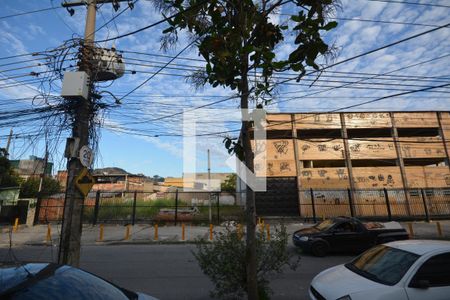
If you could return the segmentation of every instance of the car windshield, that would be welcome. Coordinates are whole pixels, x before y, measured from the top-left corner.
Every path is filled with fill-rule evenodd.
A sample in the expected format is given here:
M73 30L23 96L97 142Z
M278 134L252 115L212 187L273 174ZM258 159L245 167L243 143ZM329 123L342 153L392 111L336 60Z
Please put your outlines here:
M345 265L350 270L368 279L387 285L393 285L400 281L400 280L411 266L420 256L406 251L405 251L383 245L379 245L368 250L353 260L352 262Z
M333 220L327 219L329 220L325 220L320 223L317 224L313 227L321 231L325 231L332 227L335 223Z
M107 300L112 299L123 300L136 299L139 297L134 293L120 289L96 276L78 269L67 266L62 266L50 264L37 270L32 265L28 264L20 268L14 268L2 269L0 273L2 279L2 283L8 288L0 291L0 298L19 300L24 299L53 299L57 300L78 299L92 299Z

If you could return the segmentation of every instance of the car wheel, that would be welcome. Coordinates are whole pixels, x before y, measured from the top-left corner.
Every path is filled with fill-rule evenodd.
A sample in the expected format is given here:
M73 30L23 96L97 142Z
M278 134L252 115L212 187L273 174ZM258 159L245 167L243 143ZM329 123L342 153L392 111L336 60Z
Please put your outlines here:
M313 243L311 247L311 253L315 256L322 257L326 255L329 249L329 247L327 243L323 241L317 241Z

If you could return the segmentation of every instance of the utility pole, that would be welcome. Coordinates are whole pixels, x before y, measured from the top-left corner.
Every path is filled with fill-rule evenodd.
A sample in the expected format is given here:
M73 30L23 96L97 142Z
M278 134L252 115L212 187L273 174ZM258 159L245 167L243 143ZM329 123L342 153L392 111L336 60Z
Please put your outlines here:
M13 129L11 127L10 132L10 134L9 134L5 150L6 150L6 154L5 152L6 158L9 158L9 149L13 133Z
M48 145L46 142L45 151L44 162L43 167L43 171L40 175L40 181L39 185L38 192L41 193L43 184L43 181L45 177L45 173L47 168L48 162Z
M208 166L208 182L209 200L209 222L212 223L212 208L211 186L211 176L210 155L210 151L208 148L207 152Z
M83 6L87 6L87 11L84 40L82 44L81 57L79 64L79 71L85 72L89 77L89 91L87 99L80 97L75 99L73 115L72 140L70 144L69 141L66 149L71 148L71 152L78 153L83 146L88 146L89 142L89 134L93 112L93 105L92 94L95 77L92 63L95 52L95 45L94 45L97 4L101 4L112 3L114 8L117 10L119 6L119 2L125 2L130 0L83 0L76 2L65 2L61 5L70 11L72 15L73 11L70 7ZM82 213L84 196L76 187L76 177L82 173L83 166L78 155L70 155L68 158L68 170L65 201L64 206L58 261L61 264L68 264L74 266L79 266L82 226Z
M75 157L68 158L68 171L67 184L64 207L60 244L58 258L58 263L75 266L79 266L82 226L82 212L84 197L77 189L75 185L75 179L81 171L83 167L79 159ZM84 42L82 46L82 53L79 69L87 73L90 78L88 99L79 98L73 101L77 101L74 116L74 121L72 131L72 137L79 140L78 149L89 144L89 137L90 119L92 111L91 93L93 84L92 79L92 71L89 62L92 57L94 49L94 44L96 13L96 0L90 0L78 4L82 5L87 4L87 11Z
M46 171L48 163L48 145L46 142L45 156L44 158L43 171L40 175L40 179L37 198L33 223L33 225L36 225L39 221L40 210L42 201L42 196L41 194Z

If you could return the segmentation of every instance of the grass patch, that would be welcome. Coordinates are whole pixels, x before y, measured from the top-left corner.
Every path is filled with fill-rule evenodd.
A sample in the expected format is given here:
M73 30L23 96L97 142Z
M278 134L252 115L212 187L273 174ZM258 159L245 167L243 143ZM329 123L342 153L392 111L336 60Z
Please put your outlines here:
M124 199L120 198L102 199L99 207L97 223L131 222L133 213L133 197L128 197ZM136 222L140 222L144 221L153 222L158 221L158 214L161 209L166 209L175 210L176 206L175 199L167 199L149 200L137 199L136 204L136 211L135 218ZM220 205L218 208L216 203L211 206L212 219L214 223L227 221L231 220L241 222L244 218L244 212L242 206L228 205ZM209 224L209 205L196 205L199 211L198 213L191 216L190 220L185 222L190 222L194 224ZM83 219L85 223L92 223L94 218L94 206L85 206L83 212ZM178 201L178 216L180 216L182 211L195 207L183 201Z

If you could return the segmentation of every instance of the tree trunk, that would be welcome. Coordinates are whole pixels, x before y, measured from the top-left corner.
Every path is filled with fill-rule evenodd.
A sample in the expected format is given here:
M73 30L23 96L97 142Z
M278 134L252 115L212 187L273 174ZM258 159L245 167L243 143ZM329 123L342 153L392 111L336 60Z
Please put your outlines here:
M258 300L257 270L256 247L256 222L255 199L255 194L251 187L247 185L246 190L246 211L245 215L246 219L246 267L247 289L248 300ZM249 134L251 126L251 122L246 120L244 116L248 113L242 112L243 119L242 124L241 136L243 147L246 167L252 172L254 171L254 154L251 147L251 143ZM248 109L249 88L247 74L248 76L248 55L243 55L241 73L242 77L241 82L241 109Z

